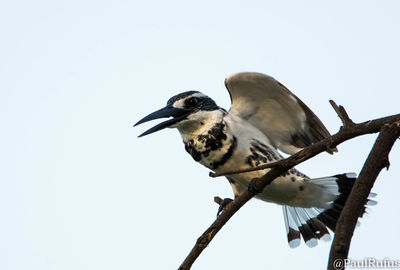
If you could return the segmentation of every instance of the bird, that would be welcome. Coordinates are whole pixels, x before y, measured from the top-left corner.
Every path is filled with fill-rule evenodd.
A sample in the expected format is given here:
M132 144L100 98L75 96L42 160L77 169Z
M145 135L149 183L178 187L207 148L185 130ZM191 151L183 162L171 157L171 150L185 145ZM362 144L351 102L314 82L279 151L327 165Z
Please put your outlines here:
M231 107L228 111L217 105L215 101L201 92L193 90L180 93L170 98L166 106L142 118L134 126L160 118L169 118L139 135L141 137L168 128L177 128L183 140L185 149L193 159L216 173L255 167L284 159L281 152L290 155L331 135L321 121L301 100L282 84L272 77L262 73L252 72L242 72L231 75L224 80L231 99ZM325 177L311 178L296 169L292 168L277 178L259 193L255 195L257 199L282 206L288 244L292 248L299 246L302 238L308 247L317 246L318 240L331 241L329 230L334 231L338 219L357 177L355 173L346 173ZM227 178L232 188L235 198L248 189L250 184L267 173L269 169L227 175ZM371 193L360 217L364 214L367 204L372 205L377 202L371 199L377 194ZM333 148L326 151L332 154L338 150ZM226 199L225 204L232 200Z

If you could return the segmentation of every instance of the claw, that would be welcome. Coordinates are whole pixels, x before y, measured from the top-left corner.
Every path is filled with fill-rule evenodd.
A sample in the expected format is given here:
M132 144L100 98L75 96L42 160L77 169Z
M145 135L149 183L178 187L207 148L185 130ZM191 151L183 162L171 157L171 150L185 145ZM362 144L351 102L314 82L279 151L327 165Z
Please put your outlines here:
M217 217L223 212L225 208L229 203L233 201L233 199L228 198L224 198L220 203L220 205L218 209L217 216Z

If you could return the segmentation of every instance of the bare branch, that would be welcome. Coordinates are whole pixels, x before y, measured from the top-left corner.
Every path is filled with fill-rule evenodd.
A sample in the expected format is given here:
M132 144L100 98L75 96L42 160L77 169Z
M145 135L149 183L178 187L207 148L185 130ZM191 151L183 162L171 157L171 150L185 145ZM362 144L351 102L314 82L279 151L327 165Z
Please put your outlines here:
M272 168L280 164L280 161L276 161L278 162L273 162L254 167L251 167L239 170L229 171L222 172L218 173L211 172L210 171L209 176L213 178L217 177L230 175L233 174L238 174L252 171L261 170L269 168Z
M337 113L343 124L343 127L346 128L349 126L353 126L354 124L354 123L349 117L346 111L342 105L338 106L333 100L329 100L329 101L331 105L334 109L336 113Z
M364 122L359 124L355 124L348 116L345 110L342 106L338 107L334 101L330 100L331 104L342 120L343 123L347 123L342 127L346 130L342 130L334 135L316 143L322 147L326 147L326 149L331 149L335 147L339 144L345 141L361 135L370 134L379 132L379 131L384 124L393 122L400 119L400 114L395 115L386 117ZM256 167L240 169L238 170L221 172L217 173L211 172L209 173L210 177L217 177L230 175L265 169L275 167L281 164L282 160L261 165ZM287 160L304 152L302 150L294 155L284 160ZM311 146L304 149L303 150L309 149Z
M281 160L274 165L265 175L256 182L257 188L262 190L276 178L289 169L306 160L320 153L332 148L345 141L361 135L379 132L383 125L397 121L400 121L400 114L395 115L373 120L358 124L354 124L350 119L342 106L337 109L342 115L341 119L346 127L342 128L339 132L332 136L318 142L300 151L286 159ZM199 238L189 254L179 268L181 270L190 269L193 263L227 221L248 201L255 195L247 190L242 193L230 203L226 207L222 213Z
M218 204L219 205L221 205L223 201L224 200L217 196L214 197L214 202Z
M191 251L179 268L181 270L190 269L193 263L201 253L208 245L214 237L218 232L224 225L246 202L252 198L255 194L250 192L247 190L244 192L226 206L225 210L218 217L203 234L199 237ZM270 183L277 177L282 174L285 170L289 169L288 167L272 168L268 173L257 181L257 186L262 188Z
M391 124L384 125L355 183L339 218L335 230L335 236L331 248L328 266L328 270L333 270L344 269L344 260L347 258L352 237L358 218L364 209L364 206L370 193L376 179L382 169L389 166L389 160L388 155L397 138L400 136L400 120ZM339 259L342 263L336 263Z

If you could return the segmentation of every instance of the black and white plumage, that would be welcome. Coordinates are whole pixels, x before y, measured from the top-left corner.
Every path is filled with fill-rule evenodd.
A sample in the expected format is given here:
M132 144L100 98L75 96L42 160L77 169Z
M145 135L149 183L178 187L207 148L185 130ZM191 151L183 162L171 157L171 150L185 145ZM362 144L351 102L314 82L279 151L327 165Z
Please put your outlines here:
M270 76L261 73L249 72L243 72L229 76L224 82L230 94L232 105L228 113L236 115L248 121L266 135L270 140L273 146L288 154L293 154L305 147L325 138L330 136L329 132L316 115L295 95L282 84ZM330 152L338 150L331 149Z
M329 132L315 114L284 86L271 77L258 73L239 73L227 78L225 83L231 95L232 106L228 112L221 108L209 97L198 91L190 91L179 94L168 100L167 106L143 118L136 125L155 119L167 117L173 117L159 124L139 136L143 136L168 127L178 129L183 139L186 151L199 163L216 172L229 171L253 167L282 159L278 149L291 155L304 147L329 136ZM304 174L293 168L276 179L255 197L264 201L282 205L289 246L294 248L300 244L300 234L308 246L315 246L318 239L330 240L328 228L334 232L337 220L350 192L356 178L355 174L343 174L327 177L311 179ZM236 174L227 177L232 187L235 197L247 189L252 179L262 177L269 169Z

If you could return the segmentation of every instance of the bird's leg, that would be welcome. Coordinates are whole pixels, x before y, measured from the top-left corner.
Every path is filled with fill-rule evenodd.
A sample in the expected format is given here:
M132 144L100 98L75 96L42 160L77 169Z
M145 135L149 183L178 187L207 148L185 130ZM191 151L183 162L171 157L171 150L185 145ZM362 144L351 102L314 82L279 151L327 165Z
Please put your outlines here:
M222 199L218 197L214 198L216 199L217 198L219 199L218 202L216 201L219 205L218 211L217 213L217 217L221 214L229 203L233 201L234 200L230 198L226 198Z
M257 185L257 181L261 179L257 178L253 178L250 182L248 186L248 191L254 194L258 194L258 193L262 192L262 188L261 190Z

